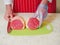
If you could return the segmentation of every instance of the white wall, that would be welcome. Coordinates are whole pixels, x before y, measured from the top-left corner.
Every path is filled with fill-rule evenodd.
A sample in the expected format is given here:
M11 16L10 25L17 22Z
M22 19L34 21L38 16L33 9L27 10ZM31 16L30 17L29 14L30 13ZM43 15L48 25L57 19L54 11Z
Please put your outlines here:
M56 0L57 2L57 10L56 8L57 12L60 12L60 0Z
M2 0L0 0L0 14L2 14L3 13L5 9L4 8L4 4Z

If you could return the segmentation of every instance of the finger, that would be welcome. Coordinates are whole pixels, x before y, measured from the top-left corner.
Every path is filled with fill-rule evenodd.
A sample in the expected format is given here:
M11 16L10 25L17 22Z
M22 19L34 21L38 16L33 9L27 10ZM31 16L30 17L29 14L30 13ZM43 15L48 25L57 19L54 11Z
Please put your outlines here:
M13 17L13 15L11 13L8 18L9 18L10 21Z

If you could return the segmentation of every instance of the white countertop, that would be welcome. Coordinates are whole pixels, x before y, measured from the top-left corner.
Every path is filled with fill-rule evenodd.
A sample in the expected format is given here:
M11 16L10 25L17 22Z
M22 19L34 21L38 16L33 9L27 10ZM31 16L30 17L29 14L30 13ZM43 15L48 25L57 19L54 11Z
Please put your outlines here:
M60 45L60 13L51 13L51 14L49 14L49 16L48 16L50 20L52 25L53 25L53 32L49 34L46 34L46 35L38 35L38 36L11 36L11 35L8 35L7 31L6 31L7 21L3 18L3 14L0 14L0 45ZM29 15L25 15L24 13L23 15L21 14L23 17L28 17ZM23 16L24 15L24 16Z

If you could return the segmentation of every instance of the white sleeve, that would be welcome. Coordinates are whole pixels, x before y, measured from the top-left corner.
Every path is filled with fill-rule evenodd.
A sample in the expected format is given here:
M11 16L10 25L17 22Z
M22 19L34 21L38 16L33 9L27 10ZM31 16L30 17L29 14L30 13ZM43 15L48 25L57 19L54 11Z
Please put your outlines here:
M12 4L12 0L4 0L4 3L5 5Z

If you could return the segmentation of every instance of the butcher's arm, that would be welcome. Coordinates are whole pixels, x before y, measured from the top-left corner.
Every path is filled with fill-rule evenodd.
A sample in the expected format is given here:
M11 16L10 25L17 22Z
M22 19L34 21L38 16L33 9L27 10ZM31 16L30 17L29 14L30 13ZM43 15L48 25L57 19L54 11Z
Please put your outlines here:
M52 0L47 0L50 2L52 2Z
M5 10L5 14L4 18L7 20L9 20L9 17L8 19L9 15L11 18L13 14L12 11L12 2L14 1L10 0L4 0Z
M6 9L11 9L12 8L12 4L13 0L4 0L4 3L6 7Z

